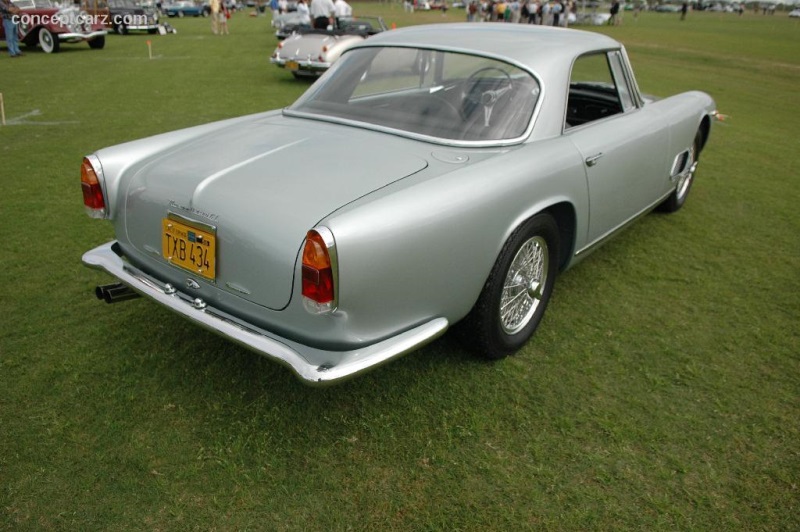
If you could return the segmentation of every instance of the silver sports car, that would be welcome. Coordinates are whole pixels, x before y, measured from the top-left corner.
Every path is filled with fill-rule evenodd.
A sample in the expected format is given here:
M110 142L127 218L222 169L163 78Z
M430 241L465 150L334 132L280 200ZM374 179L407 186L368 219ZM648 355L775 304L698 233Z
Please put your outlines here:
M713 100L703 92L689 92L658 100L640 94L623 45L604 35L556 28L488 23L417 26L376 35L351 49L295 103L288 108L190 128L101 150L83 159L81 179L87 213L113 222L117 238L84 254L83 263L115 276L117 283L98 287L95 294L109 303L143 295L206 328L284 364L308 383L327 383L355 375L428 344L462 319L476 351L494 359L513 353L528 341L544 314L558 272L572 266L629 223L653 209L676 212L685 202L716 113Z

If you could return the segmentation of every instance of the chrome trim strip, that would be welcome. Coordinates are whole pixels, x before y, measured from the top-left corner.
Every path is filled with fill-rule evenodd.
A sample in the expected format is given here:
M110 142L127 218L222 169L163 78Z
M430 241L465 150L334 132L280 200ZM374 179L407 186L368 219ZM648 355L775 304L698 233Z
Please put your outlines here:
M60 41L70 40L74 39L81 40L85 40L92 39L96 37L107 35L107 30L101 30L89 33L62 33L57 35Z
M468 141L452 140L409 132L404 130L397 129L359 121L309 113L296 111L287 108L282 110L283 114L290 117L319 121L360 128L394 135L439 145L464 148L468 147L479 148L490 148L510 146L520 144L524 141L526 137L522 137L503 141Z
M688 149L682 151L675 156L670 172L670 180L674 182L681 174L685 173L688 160L688 154L690 150Z
M217 226L204 222L189 218L185 216L168 210L167 215L167 219L169 219L196 229L202 230L216 234Z
M288 367L306 384L321 385L335 383L354 376L415 350L441 336L449 326L448 320L442 317L432 319L414 328L377 343L348 351L333 351L318 349L295 342L249 324L207 304L201 308L195 308L194 299L166 285L161 285L124 260L117 251L119 243L111 241L85 253L82 258L83 263L88 267L105 271L139 293L150 298L176 313L207 329ZM313 363L309 360L325 360L325 363Z
M531 75L539 87L539 93L527 127L521 135L511 139L499 139L483 141L466 141L434 137L360 121L322 115L294 110L288 107L282 110L282 115L322 121L367 129L436 144L455 147L485 147L489 148L498 147L505 147L523 143L530 137L532 133L546 95L546 87L542 78L527 66L515 60L489 53L482 53L477 51L445 46L434 47L406 45L396 43L376 44L365 41L343 52L343 56L352 51L364 48L406 48L454 53L492 59L515 67ZM293 106L305 99L310 90L295 102ZM333 65L331 70L340 64L341 58Z

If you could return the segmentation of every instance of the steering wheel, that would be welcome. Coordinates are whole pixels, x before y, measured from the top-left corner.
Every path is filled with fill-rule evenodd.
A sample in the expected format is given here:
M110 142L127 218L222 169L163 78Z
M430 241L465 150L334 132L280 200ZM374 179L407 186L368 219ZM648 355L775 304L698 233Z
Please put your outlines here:
M511 77L506 71L498 67L490 66L479 69L470 74L465 83L463 114L468 117L479 104L484 107L484 127L490 126L490 121L493 108L496 102L504 95L511 92L513 85ZM501 73L501 77L494 77L484 76L489 72Z

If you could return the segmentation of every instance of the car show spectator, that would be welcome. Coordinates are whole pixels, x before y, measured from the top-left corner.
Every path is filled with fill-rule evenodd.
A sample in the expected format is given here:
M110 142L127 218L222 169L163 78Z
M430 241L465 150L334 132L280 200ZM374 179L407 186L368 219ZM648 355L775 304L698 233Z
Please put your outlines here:
M467 7L467 22L472 22L476 21L476 17L479 10L476 0L472 0Z
M611 6L610 11L610 17L608 20L608 25L619 25L618 15L620 11L620 3L618 0L614 0Z
M332 0L312 0L309 10L313 23L313 27L317 29L327 29L328 26L333 24L333 19L335 12L335 7Z
M210 7L211 29L213 34L219 34L219 17L221 4L220 0L210 0Z
M541 7L540 3L536 0L532 0L527 3L528 19L528 24L540 24L540 13Z
M551 10L553 18L553 23L552 21L553 26L559 26L561 23L561 16L563 9L562 5L558 0L552 4Z
M299 0L297 4L297 12L301 15L301 19L300 23L306 25L311 25L311 22L309 8L305 0Z
M352 16L353 11L351 6L344 0L334 0L335 16L337 19L341 17L348 17Z
M19 46L17 26L15 16L20 13L20 9L9 0L0 0L0 16L2 16L2 21L5 34L6 42L9 55L13 58L22 56Z
M218 27L219 35L229 35L228 20L231 16L231 12L228 7L226 3L222 2L221 7L217 15L218 19Z

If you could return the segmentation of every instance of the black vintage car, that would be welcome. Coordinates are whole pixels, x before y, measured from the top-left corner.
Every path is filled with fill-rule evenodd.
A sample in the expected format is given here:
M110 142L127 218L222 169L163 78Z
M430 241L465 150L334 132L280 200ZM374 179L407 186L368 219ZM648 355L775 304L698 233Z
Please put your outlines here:
M131 31L145 31L151 34L155 34L158 30L159 19L157 13L153 7L141 7L133 0L108 0L109 16L107 23L108 27L118 34L124 35Z

